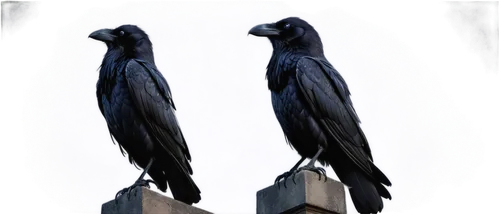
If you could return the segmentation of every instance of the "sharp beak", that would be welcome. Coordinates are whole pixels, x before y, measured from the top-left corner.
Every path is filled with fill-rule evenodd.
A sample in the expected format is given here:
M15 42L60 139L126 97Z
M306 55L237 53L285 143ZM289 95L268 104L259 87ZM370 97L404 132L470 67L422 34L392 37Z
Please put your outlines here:
M276 36L280 35L280 30L277 29L275 24L262 24L256 26L251 29L250 30L248 33L253 35L256 36Z
M96 40L104 42L112 42L115 40L116 36L113 35L111 29L101 29L96 31L95 31L90 34L89 37Z

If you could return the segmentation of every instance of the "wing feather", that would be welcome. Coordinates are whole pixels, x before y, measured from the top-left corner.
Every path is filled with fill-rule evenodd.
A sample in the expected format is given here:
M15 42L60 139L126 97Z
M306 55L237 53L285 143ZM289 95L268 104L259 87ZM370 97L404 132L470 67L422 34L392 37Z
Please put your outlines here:
M325 60L310 57L303 57L298 62L296 72L296 76L302 93L315 118L331 138L335 139L344 153L361 169L368 175L371 175L373 171L371 168L372 162L372 158L370 149L366 139L359 125L359 119L353 107L349 97L350 93L345 82L338 72Z
M108 122L110 120L105 113L104 108L105 108L103 102L103 97L101 80L100 78L97 82L96 87L97 88L96 93L98 104L99 109L101 113L104 117L106 121L107 127L112 141L116 146L116 140L114 136L111 128ZM122 145L118 144L121 154L125 157L126 152L124 150ZM132 164L132 159L130 159L129 160Z
M172 154L179 163L192 175L192 170L190 166L184 159L191 160L189 150L182 133L175 115L175 108L169 87L166 81L156 67L144 61L138 60L130 60L126 67L126 76L132 98L137 108L147 123L151 133L166 151Z

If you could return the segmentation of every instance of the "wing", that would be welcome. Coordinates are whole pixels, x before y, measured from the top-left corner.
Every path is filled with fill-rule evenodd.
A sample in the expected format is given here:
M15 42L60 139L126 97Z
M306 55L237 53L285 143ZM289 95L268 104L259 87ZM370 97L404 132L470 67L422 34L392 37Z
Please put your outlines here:
M116 145L115 139L112 132L111 128L108 123L109 119L108 117L107 119L104 111L103 96L102 86L101 83L101 79L98 79L96 86L97 90L96 91L96 95L98 103L98 106L102 115L103 115L106 121L107 127L110 134L110 137L114 145L115 143ZM120 150L123 156L125 157L126 152L124 150L122 146L123 145L118 144ZM132 159L129 158L129 160L132 164Z
M141 60L130 60L126 67L126 76L130 92L135 105L140 112L147 123L150 132L162 147L169 153L192 175L192 171L189 165L184 159L191 160L189 150L182 133L175 115L175 108L169 87L165 79L155 66Z
M320 59L309 57L303 57L298 61L296 73L300 89L315 118L329 136L336 140L345 154L361 169L369 175L372 175L372 158L370 149L366 139L359 125L359 119L353 107L349 97L350 93L345 82L338 72L324 59Z

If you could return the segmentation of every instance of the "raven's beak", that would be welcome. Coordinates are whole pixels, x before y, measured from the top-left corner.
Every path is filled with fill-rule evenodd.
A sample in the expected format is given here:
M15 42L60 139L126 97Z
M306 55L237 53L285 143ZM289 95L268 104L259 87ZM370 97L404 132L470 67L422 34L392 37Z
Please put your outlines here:
M253 35L256 36L276 36L280 35L280 30L276 28L276 25L274 24L263 24L255 26L251 29L250 30L248 33Z
M112 42L115 40L116 36L112 34L112 30L110 29L102 29L95 31L90 34L89 36L90 38L104 42Z

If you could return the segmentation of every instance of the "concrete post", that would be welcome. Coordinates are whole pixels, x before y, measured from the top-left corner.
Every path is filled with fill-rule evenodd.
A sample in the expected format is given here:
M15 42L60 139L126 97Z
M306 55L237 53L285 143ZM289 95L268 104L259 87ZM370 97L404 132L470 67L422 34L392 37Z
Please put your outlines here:
M344 186L342 183L328 178L325 183L324 177L322 177L321 182L317 173L309 171L302 171L295 175L296 184L293 183L291 177L286 180L287 184L287 188L283 187L284 181L280 181L280 189L275 185L270 186L257 192L257 214L269 214L273 213L294 214L314 214L318 213L335 214L346 214L346 206Z
M130 200L128 199L126 194L117 198L117 203L113 200L103 204L102 207L101 214L212 214L210 212L191 206L162 195L146 188L142 187L140 188L135 188L130 195Z

